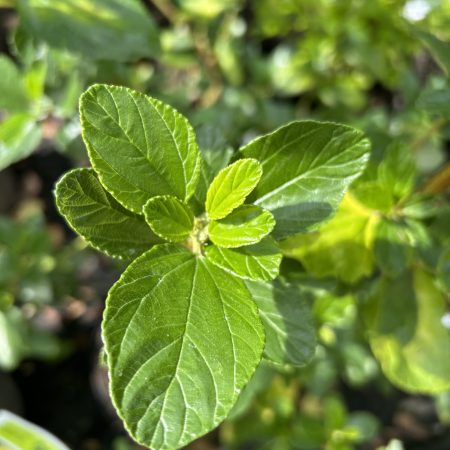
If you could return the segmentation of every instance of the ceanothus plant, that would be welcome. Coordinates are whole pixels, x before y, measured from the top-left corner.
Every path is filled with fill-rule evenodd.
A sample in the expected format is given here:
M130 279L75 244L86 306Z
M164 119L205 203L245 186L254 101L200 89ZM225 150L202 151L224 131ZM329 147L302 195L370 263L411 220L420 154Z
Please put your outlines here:
M363 170L369 155L369 142L361 132L340 124L303 121L290 123L243 146L230 158L214 158L210 149L199 149L193 129L185 117L166 104L127 88L95 84L83 94L80 102L81 124L92 167L72 170L63 176L56 186L56 200L59 210L74 230L95 248L113 257L133 260L109 292L103 319L102 332L110 378L110 391L113 402L128 431L137 442L154 449L176 449L205 434L225 419L263 357L276 364L305 365L314 354L315 340L311 314L296 288L278 276L282 255L277 242L293 235L310 231L332 216L349 185Z

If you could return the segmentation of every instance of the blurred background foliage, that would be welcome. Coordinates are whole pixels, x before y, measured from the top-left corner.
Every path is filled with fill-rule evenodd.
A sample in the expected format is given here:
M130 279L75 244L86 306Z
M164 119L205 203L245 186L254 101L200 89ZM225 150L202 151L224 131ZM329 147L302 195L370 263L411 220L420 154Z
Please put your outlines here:
M220 429L190 445L191 449L387 449L450 449L450 213L449 202L450 170L450 1L441 0L0 0L0 408L10 409L49 429L75 449L133 449L109 403L104 368L98 363L100 318L106 291L118 273L118 264L93 252L66 227L53 206L53 183L66 169L88 163L77 113L78 96L89 84L100 82L129 86L174 105L189 118L198 131L198 138L210 166L221 165L238 146L293 119L313 119L343 122L363 129L373 142L372 157L364 175L353 186L335 217L318 231L283 241L283 277L296 286L314 317L317 346L313 360L302 369L261 365L230 416Z

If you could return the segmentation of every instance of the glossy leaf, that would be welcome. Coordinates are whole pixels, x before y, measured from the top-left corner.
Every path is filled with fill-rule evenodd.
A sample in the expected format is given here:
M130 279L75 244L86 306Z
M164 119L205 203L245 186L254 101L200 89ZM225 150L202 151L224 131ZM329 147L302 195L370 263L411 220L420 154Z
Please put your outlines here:
M250 201L273 212L276 222L274 233L275 238L282 238L315 228L334 213L350 183L362 173L369 155L369 142L361 132L346 126L330 123L322 123L309 121L291 123L267 135L257 138L241 149L242 156L259 159L263 168L263 174L258 185L249 198Z
M68 50L82 55L86 58L125 61L154 56L159 50L159 44L158 31L155 23L138 0L67 0L63 2L42 0L18 0L18 5L21 21L26 28L35 38L47 42L51 47Z
M284 255L299 260L305 267L308 272L319 277L333 276L347 283L355 283L362 278L371 274L374 267L373 249L375 228L378 221L378 214L362 205L348 193L344 198L335 217L321 228L318 232L291 237L281 242L281 247Z
M0 410L0 444L4 444L9 448L24 450L69 450L69 448L58 439L45 430L6 410Z
M175 197L169 196L157 196L149 200L144 207L144 213L146 221L150 226L154 233L162 238L172 242L178 242L187 238L192 230L194 225L194 217L192 212L186 204Z
M442 392L450 389L450 331L444 326L442 319L446 310L445 300L429 274L417 269L413 274L407 272L395 280L384 279L379 283L368 304L365 311L371 347L385 374L391 382L403 389L411 392L430 393Z
M206 200L206 211L210 219L217 220L225 217L236 208L244 203L245 199L258 183L262 174L261 166L258 161L251 159L241 159L232 164L219 172L212 182L208 190Z
M225 418L236 401L239 393L251 377L260 360L264 343L264 334L255 305L243 281L214 266L203 257L197 258L185 249L172 245L160 245L144 254L130 265L108 295L103 325L103 335L109 368L113 401L129 432L139 443L154 449L170 449L179 448L212 429Z
M260 241L273 230L275 224L275 220L270 212L260 207L252 205L242 205L225 218L219 221L214 221L209 224L208 231L211 241L218 246L228 248L234 248L254 244Z
M144 205L150 198L160 195L172 195L186 201L194 192L200 171L201 158L192 127L184 117L168 105L127 88L102 85L94 85L83 94L80 102L81 120L84 138L92 164L105 188L125 207L140 214Z
M234 275L245 279L267 281L271 280L277 277L282 257L281 251L272 238L266 236L263 240L256 244L235 249L231 249L214 246L214 245L206 247L205 254L208 260L217 266Z
M56 186L56 202L59 210L73 229L95 248L111 256L128 259L138 256L149 249L154 244L161 240L153 234L143 218L123 208L101 185L92 169L74 169L63 176Z
M11 116L5 120L0 125L0 171L13 163L26 157L36 149L41 140L42 133L40 128L29 114L24 113Z
M278 364L287 364L295 366L302 366L307 364L314 356L316 345L315 328L310 307L305 298L301 295L298 287L277 279L271 283L258 282L250 281L246 283L258 307L265 330L266 340L264 355L269 360Z

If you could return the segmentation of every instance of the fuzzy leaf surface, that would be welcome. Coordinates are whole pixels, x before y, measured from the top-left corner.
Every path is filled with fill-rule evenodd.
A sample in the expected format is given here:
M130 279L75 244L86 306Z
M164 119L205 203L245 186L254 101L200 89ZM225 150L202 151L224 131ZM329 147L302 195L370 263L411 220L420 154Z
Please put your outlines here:
M360 175L364 169L369 156L369 141L365 138L363 133L348 126L310 121L302 121L291 123L252 141L239 150L244 157L258 159L263 166L263 174L256 188L249 197L249 201L273 212L276 222L274 236L278 239L313 229L333 214L352 181Z
M150 198L160 195L172 195L186 201L194 192L200 171L201 158L193 130L186 118L169 106L157 100L127 88L104 85L94 85L81 96L80 107L83 138L87 146L91 162L105 188L125 207L139 214L145 204Z
M206 211L210 219L217 220L225 217L236 208L244 203L245 199L255 187L261 178L262 172L261 165L257 160L251 159L241 159L220 171L212 182L208 190L206 200Z
M207 259L217 266L230 273L245 279L267 281L271 280L277 277L282 257L281 252L273 238L267 237L256 244L233 249L224 248L212 245L206 248L205 253Z
M173 449L181 447L215 427L225 418L236 401L239 393L251 377L260 360L264 344L264 331L255 305L243 281L216 267L203 257L196 257L185 249L171 244L156 246L133 262L109 292L103 324L103 334L110 374L112 399L131 435L141 444L154 449Z
M246 283L258 307L265 330L266 342L264 356L271 361L278 364L287 364L295 366L302 366L308 363L314 355L316 346L315 330L311 310L305 299L301 295L298 287L278 279L270 283L250 281Z
M161 242L159 238L153 234L143 218L123 208L102 186L92 169L74 169L63 176L56 186L56 202L59 210L73 229L95 248L111 256L127 259L131 259L143 253L156 243Z
M171 196L158 196L149 200L144 207L144 212L145 218L154 233L162 238L172 242L180 242L187 238L192 230L194 225L194 216L188 205L175 197Z
M213 243L221 247L228 248L233 248L255 244L260 241L273 230L275 223L273 216L270 212L258 206L250 205L242 205L225 218L219 221L214 221L210 223L208 229L210 238Z

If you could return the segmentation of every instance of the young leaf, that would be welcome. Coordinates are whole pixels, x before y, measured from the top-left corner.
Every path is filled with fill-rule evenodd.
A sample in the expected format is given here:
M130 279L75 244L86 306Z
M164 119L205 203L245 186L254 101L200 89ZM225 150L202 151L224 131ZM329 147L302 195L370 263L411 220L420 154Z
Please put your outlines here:
M172 449L179 448L212 429L225 418L236 401L239 393L251 377L260 360L264 344L264 332L254 303L243 281L214 266L202 257L197 258L183 248L170 244L157 246L134 261L109 292L103 324L103 334L110 374L111 392L114 403L132 436L141 444L154 449Z
M378 285L364 311L368 326L370 344L376 358L380 361L383 371L390 381L401 388L410 392L431 393L443 392L450 389L450 333L441 321L446 309L443 295L434 284L434 280L426 273L418 269L413 273L404 273L401 277L394 280L385 278Z
M186 204L175 197L169 196L157 196L149 200L145 205L143 211L147 222L155 234L171 242L178 242L186 239L192 230L194 225L194 217L192 212Z
M39 145L42 136L41 129L36 123L33 117L26 113L21 113L9 117L0 124L0 171L13 163L26 157Z
M161 242L158 237L154 236L143 217L134 214L122 207L101 185L92 169L74 169L63 176L56 186L56 203L60 212L66 219L73 229L95 248L111 256L127 259L131 259L143 253L156 243Z
M322 123L309 121L291 123L271 133L254 140L239 150L244 157L255 158L260 161L263 167L263 174L256 188L249 197L250 201L273 212L276 222L274 236L279 239L315 228L334 213L350 183L361 174L365 167L369 154L369 142L361 132L349 127L332 123Z
M233 248L254 244L260 241L271 232L275 225L275 220L270 212L260 207L252 205L242 205L225 218L219 221L213 221L209 224L208 229L209 236L212 242L220 247Z
M250 281L246 283L258 307L265 330L266 338L266 344L264 352L264 356L271 361L278 364L287 364L295 366L302 366L307 364L314 356L316 345L316 340L314 324L310 308L305 298L301 296L298 287L277 279L271 283L267 283Z
M252 159L241 159L220 171L211 184L208 190L206 200L206 211L210 219L217 220L226 217L232 211L243 203L245 199L258 183L262 174L261 164L256 160Z
M0 410L0 444L6 445L8 449L33 450L69 450L67 446L53 435L41 428L6 410Z
M206 258L217 266L230 273L245 279L267 281L271 280L277 277L282 257L281 252L273 238L267 237L260 242L256 244L235 249L230 249L218 247L213 245L206 248L205 253Z
M147 201L154 196L163 195L172 195L186 201L194 192L200 171L201 158L192 127L184 117L168 105L127 88L102 85L94 85L81 96L80 106L82 131L92 164L105 188L125 207L139 214Z

